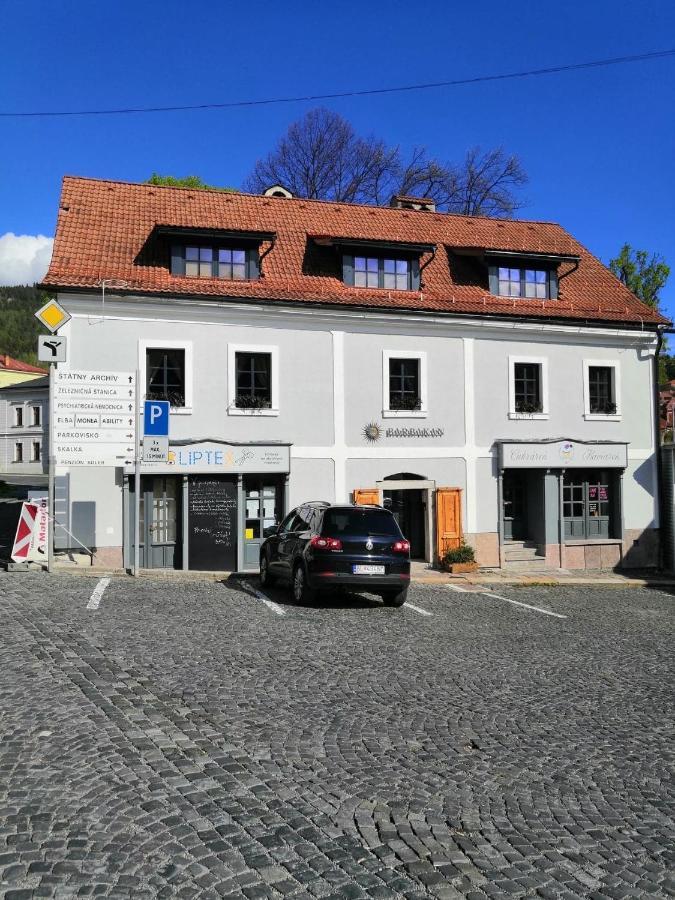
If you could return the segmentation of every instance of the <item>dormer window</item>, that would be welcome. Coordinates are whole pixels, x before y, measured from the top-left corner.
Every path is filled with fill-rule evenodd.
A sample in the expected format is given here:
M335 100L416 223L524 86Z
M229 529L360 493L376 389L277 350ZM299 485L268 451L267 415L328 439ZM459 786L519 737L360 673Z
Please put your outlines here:
M181 245L172 245L171 266L171 274L193 278L203 278L241 281L259 278L259 252L257 247L225 246L192 242Z
M535 259L522 259L516 258L495 259L489 266L489 279L490 293L503 297L540 300L557 299L558 295L558 277L554 262L548 260L544 263Z
M358 255L344 254L343 259L343 270L345 283L357 287L390 290L399 290L404 291L415 290L419 289L419 262L417 258L388 255Z

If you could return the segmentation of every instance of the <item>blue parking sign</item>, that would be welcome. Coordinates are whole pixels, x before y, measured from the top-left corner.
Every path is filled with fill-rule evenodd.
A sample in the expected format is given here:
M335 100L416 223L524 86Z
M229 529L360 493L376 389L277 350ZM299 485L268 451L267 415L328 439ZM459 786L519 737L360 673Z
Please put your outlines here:
M170 403L167 401L155 400L146 400L144 403L144 411L143 434L150 436L169 436L169 419Z

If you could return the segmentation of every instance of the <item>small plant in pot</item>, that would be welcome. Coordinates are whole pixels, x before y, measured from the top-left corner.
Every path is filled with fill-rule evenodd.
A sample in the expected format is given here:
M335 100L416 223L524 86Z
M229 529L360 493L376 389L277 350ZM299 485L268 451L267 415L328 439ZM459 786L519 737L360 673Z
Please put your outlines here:
M442 567L453 574L459 574L476 571L478 566L475 560L475 556L473 547L463 542L459 546L446 552L442 559Z

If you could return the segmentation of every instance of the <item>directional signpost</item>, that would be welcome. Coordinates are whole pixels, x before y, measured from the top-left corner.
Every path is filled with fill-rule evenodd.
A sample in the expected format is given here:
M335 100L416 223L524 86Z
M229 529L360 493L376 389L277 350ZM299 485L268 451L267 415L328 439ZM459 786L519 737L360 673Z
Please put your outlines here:
M54 373L54 399L52 409L52 425L53 453L56 465L71 467L80 466L124 466L134 463L136 430L136 372L65 371L60 369Z

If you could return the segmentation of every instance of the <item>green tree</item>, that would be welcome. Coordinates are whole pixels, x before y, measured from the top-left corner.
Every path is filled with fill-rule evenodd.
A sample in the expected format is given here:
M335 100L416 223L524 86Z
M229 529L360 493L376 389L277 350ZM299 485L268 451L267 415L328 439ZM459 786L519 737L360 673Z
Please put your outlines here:
M0 290L0 353L9 355L24 362L37 365L37 336L44 330L33 313L48 301L49 294L32 286L2 286Z
M190 175L180 178L168 175L162 175L154 173L145 183L154 185L189 188L200 190L214 190L228 192L234 192L234 188L210 185L206 183L198 176L194 175Z
M610 270L640 299L652 308L658 309L659 303L659 293L665 285L670 273L670 268L661 255L654 253L650 256L648 251L638 249L634 250L627 242L622 248L618 256L610 260L609 265Z

